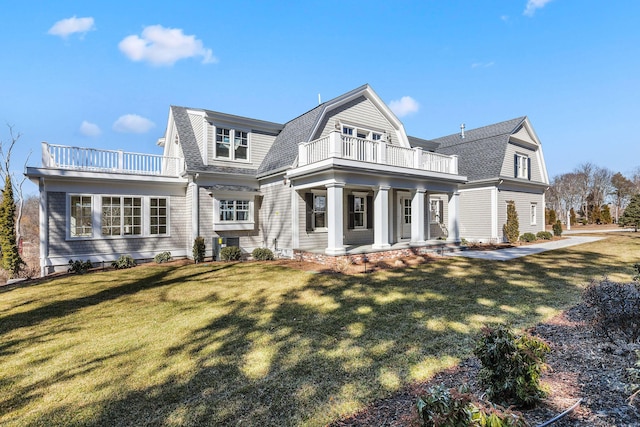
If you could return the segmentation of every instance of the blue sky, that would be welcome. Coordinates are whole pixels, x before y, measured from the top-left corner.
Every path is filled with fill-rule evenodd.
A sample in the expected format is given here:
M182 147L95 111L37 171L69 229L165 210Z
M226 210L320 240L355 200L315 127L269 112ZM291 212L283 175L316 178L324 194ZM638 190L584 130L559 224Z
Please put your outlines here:
M627 174L640 166L640 138L636 130L640 103L640 32L637 28L640 2L629 0L606 2L591 0L515 0L325 1L189 1L179 2L123 1L2 2L0 89L0 140L9 141L7 123L22 135L12 161L18 174L31 150L30 165L40 165L40 142L157 153L156 141L165 130L170 104L202 108L283 123L316 106L319 93L325 101L368 82L384 101L393 106L411 136L434 138L458 132L461 122L471 129L527 114L542 141L550 177L570 171L585 161Z

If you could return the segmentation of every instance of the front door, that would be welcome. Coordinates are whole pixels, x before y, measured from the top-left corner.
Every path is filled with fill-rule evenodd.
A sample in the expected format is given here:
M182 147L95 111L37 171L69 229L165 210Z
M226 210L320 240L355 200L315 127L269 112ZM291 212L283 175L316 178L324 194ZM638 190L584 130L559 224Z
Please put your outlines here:
M400 197L400 210L401 214L400 223L400 239L411 239L411 214L412 216L411 207L411 202L412 202L410 197Z

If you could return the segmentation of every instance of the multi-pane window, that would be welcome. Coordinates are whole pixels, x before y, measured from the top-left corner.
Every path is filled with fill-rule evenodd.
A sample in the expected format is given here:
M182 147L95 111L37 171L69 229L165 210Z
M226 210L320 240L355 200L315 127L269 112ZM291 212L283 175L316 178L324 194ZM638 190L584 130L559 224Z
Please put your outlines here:
M249 148L248 132L232 129L217 127L216 130L216 137L215 154L216 158L234 160L248 160ZM233 146L231 145L231 141L233 141Z
M356 128L349 126L342 126L342 134L346 136L355 136L360 139L366 139L376 141L380 141L382 138L382 133L378 132L374 132L370 130L361 128Z
M142 202L140 197L116 197L106 196L102 198L102 235L107 236L130 235L142 235Z
M411 200L409 199L404 199L403 214L403 218L404 224L410 224L411 222Z
M529 159L527 155L516 154L515 157L516 166L515 164L516 176L517 178L528 179L529 177Z
M326 217L326 196L324 195L314 194L313 201L313 214L312 212L313 220L313 229L323 228L327 228Z
M70 237L87 237L92 235L92 196L70 196Z
M353 216L353 228L365 228L366 224L365 225L366 211L366 198L359 196L354 196L353 201L353 212L351 213Z
M232 130L218 127L216 130L216 158L230 158L230 136Z
M167 209L167 198L150 198L150 234L154 235L158 235L167 234L167 220L168 216Z
M220 221L249 221L250 206L250 202L247 200L220 200Z
M234 132L234 136L235 160L247 160L248 148L248 137L247 132L235 130Z

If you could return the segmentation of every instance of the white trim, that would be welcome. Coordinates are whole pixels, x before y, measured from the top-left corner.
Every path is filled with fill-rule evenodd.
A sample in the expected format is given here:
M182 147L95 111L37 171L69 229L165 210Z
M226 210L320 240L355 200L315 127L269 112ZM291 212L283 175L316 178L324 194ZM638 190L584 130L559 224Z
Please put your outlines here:
M212 203L213 209L213 222L212 227L213 231L249 230L253 230L255 227L255 197L258 193L253 193L225 191L226 192L220 193L216 192L212 193L213 199ZM249 203L248 220L242 221L235 220L231 221L224 221L220 220L220 201L222 200L245 201Z
M251 135L252 135L251 129L240 126L233 126L231 125L227 126L218 124L214 121L206 121L213 127L212 150L212 160L219 161L225 161L235 163L251 164L252 139ZM229 157L218 157L217 152L217 129L224 129L229 130ZM242 132L246 133L247 147L247 159L236 159L235 156L236 152L234 147L235 145L235 138L236 132Z
M495 187L490 188L491 194L490 193L491 203L491 239L499 239L499 234L498 229L499 231L498 220L498 189L499 188Z

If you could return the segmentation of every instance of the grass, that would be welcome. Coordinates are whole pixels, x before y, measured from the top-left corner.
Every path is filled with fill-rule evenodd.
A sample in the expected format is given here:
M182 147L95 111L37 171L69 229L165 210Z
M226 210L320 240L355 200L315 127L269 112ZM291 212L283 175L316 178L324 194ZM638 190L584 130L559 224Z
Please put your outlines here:
M0 289L0 424L11 426L38 425L298 425L317 426L327 424L413 382L425 380L469 355L481 326L490 322L510 322L522 328L544 320L576 302L582 289L589 279L607 274L614 280L629 281L639 257L640 233L614 233L605 240L505 262L450 258L412 268L352 276L313 274L264 263L206 264L180 266L149 265L129 270L103 272L52 279L34 285Z

